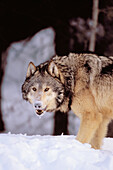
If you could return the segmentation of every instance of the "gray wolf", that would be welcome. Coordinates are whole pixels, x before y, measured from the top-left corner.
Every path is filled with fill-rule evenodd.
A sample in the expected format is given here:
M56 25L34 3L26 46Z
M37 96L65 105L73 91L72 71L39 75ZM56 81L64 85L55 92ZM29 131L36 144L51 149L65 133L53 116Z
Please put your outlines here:
M113 117L113 57L98 56L94 54L79 54L71 53L67 56L57 56L57 55L50 60L36 67L31 61L29 64L28 68L25 82L22 86L22 90L23 98L31 103L35 109L37 114L40 115L45 112L49 112L59 110L64 113L72 109L75 114L79 117L81 121L79 131L77 135L76 139L83 143L90 143L93 148L98 149L102 146L102 139L106 136L107 128L109 123Z

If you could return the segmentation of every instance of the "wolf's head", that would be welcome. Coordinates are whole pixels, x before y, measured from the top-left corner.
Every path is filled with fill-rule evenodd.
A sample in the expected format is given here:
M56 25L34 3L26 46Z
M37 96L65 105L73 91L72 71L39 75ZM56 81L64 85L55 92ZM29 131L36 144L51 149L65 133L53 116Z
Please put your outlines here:
M40 115L45 111L49 112L54 111L60 107L64 100L64 94L65 92L63 75L62 74L56 65L52 60L50 63L45 66L40 66L40 64L37 68L31 61L28 66L26 79L23 85L22 86L22 94L24 99L29 101L33 106L37 114Z

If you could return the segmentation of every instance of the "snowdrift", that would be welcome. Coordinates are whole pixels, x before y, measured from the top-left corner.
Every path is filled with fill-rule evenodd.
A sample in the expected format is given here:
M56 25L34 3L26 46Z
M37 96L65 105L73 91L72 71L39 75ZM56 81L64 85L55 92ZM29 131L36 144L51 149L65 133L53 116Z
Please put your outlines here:
M75 136L62 136L64 135L58 136L29 136L18 134L19 135L15 135L8 133L10 134L0 134L0 170L113 170L113 139L111 138L106 138L105 137L103 146L101 150L93 150L89 144L82 144L76 140L75 141Z

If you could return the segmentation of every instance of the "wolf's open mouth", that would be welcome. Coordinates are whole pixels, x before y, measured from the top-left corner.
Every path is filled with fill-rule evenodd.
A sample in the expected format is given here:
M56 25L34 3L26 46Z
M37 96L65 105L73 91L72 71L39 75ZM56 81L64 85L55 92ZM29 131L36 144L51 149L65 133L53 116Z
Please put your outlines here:
M38 115L41 115L45 110L46 112L47 106L43 109L37 109L35 110Z
M40 115L45 111L43 110L38 110L40 109L36 110L36 112L39 116Z

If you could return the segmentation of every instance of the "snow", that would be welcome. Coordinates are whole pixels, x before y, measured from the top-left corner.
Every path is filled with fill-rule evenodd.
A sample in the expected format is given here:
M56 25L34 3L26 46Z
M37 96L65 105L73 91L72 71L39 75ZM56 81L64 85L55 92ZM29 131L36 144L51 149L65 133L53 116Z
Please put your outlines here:
M28 136L20 134L16 134L18 135L7 133L9 134L0 134L0 170L54 170L112 170L113 168L113 139L111 138L106 138L105 137L103 146L101 150L97 150L90 148L92 147L88 144L81 144L79 141L75 140L75 136L69 135L71 136L63 136L65 135L57 136L48 136L50 135L44 136L37 135L33 136Z

